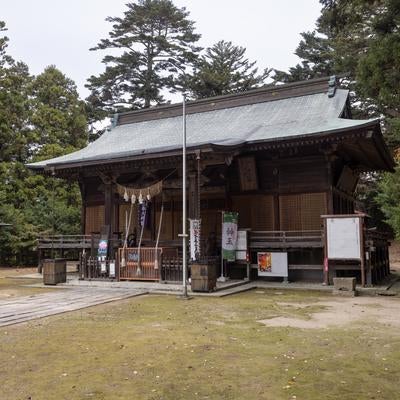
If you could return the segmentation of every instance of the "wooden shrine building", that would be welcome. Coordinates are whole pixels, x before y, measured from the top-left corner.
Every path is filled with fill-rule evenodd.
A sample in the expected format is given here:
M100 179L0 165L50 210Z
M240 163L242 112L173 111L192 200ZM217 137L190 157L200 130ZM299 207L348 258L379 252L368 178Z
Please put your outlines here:
M355 203L355 193L360 174L373 171L393 171L394 163L382 136L379 120L352 120L348 91L337 87L334 79L316 79L303 82L257 89L242 93L199 100L187 103L188 218L201 218L202 253L215 252L207 241L216 236L216 247L220 246L222 210L238 211L240 228L250 229L250 253L260 250L285 249L289 252L289 279L293 280L307 277L322 281L323 253L322 214L354 214L357 210ZM161 209L163 205L163 215L158 246L178 255L182 244L177 235L182 232L182 104L173 104L119 114L114 117L112 126L98 139L83 149L68 155L28 165L32 170L79 182L83 200L82 219L82 235L98 234L104 226L110 227L110 234L117 238L125 237L127 218L131 207L118 192L118 187L143 188L162 182L162 192L152 198L143 237L143 248L154 248L158 233ZM370 268L375 281L388 273L387 248L382 243L382 253ZM135 204L128 233L139 235L139 221ZM244 273L240 266L231 265L227 273L240 278ZM351 270L356 273L359 267L337 266L337 274ZM254 254L249 254L254 265Z

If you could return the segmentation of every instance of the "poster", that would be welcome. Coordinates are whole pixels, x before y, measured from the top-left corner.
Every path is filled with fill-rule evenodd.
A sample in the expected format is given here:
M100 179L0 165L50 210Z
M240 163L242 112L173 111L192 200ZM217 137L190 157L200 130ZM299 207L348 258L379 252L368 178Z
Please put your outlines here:
M238 219L238 213L234 212L223 212L222 237L222 256L224 260L231 261L235 261L235 257L237 241Z
M258 254L257 252L257 257L258 271L261 272L272 272L272 254L268 252L259 252Z
M107 256L108 245L108 241L105 239L100 239L98 249L98 257L103 257Z
M190 256L191 260L198 260L200 256L201 249L200 245L201 231L201 220L199 219L190 219Z

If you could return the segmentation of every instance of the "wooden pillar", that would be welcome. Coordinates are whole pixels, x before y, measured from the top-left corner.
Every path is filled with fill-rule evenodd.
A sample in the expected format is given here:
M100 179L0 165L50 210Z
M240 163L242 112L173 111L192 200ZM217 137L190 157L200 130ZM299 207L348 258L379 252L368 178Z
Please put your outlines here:
M366 283L367 287L371 287L373 282L372 281L372 268L371 257L372 255L370 251L368 250L367 254L366 252L367 257L365 261L366 265Z
M333 193L333 181L332 166L330 158L328 158L327 163L327 172L328 182L329 188L327 194L327 213L331 215L334 214Z
M188 188L189 186L188 194L188 201L189 205L188 210L188 217L191 219L196 219L198 214L197 209L198 199L197 180L197 176L196 172L192 171L188 173L189 182Z
M104 225L109 226L110 228L110 233L113 232L113 200L113 184L111 183L105 183L104 186L104 202L105 206L104 211Z
M79 179L79 185L81 196L81 200L82 204L81 209L81 234L85 236L86 230L86 188L83 179Z
M103 182L104 190L104 225L109 226L111 235L116 229L116 217L115 213L116 209L115 192L115 186L114 182L117 178L101 175L100 176Z
M364 224L364 218L360 218L360 242L361 262L361 283L362 287L366 287L366 265L365 248L364 237L365 239Z
M280 224L281 226L280 215L280 197L279 192L280 194L279 173L279 169L277 164L273 169L273 188L275 192L273 195L273 199L274 219L274 230L278 231L281 229Z
M190 167L188 175L188 200L189 204L188 211L188 218L192 219L196 219L200 218L200 197L199 180L201 176L201 169L202 171L201 162L201 158L200 151L196 151L196 158L190 163Z

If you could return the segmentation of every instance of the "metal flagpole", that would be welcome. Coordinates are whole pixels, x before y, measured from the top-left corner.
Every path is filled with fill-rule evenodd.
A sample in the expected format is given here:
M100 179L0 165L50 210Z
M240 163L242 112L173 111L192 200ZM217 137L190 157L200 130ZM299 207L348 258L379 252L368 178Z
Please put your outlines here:
M223 242L223 234L224 220L224 216L225 212L223 210L222 213L222 222L221 241L221 275L218 279L218 281L223 282L227 281L226 280L224 274L224 261Z
M183 279L183 297L188 299L187 286L187 227L187 213L186 190L186 131L186 94L183 94L183 100L182 104L183 108L183 133L182 138L183 144L182 159L183 157L182 176L182 210L183 208L182 217L182 234L180 235L182 238L182 249Z

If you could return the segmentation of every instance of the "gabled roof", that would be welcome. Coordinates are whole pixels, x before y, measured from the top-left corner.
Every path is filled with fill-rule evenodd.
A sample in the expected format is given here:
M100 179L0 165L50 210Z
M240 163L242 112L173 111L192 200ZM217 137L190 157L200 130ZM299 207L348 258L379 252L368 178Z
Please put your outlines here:
M333 97L328 96L328 83L326 78L296 84L253 90L246 93L201 100L187 104L187 147L192 150L208 146L226 147L265 142L275 142L321 134L337 133L361 128L376 127L380 122L376 120L354 120L341 118L348 102L348 90L338 89ZM159 156L182 149L182 105L171 105L122 114L117 125L85 148L76 152L60 157L27 165L33 169L42 169L81 166L124 159L133 159L147 155Z

